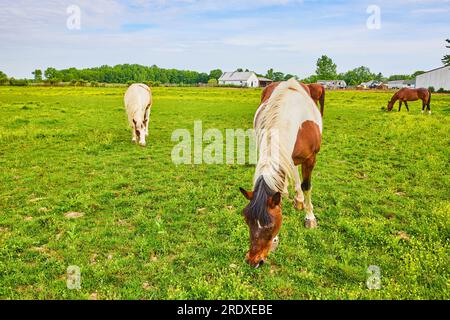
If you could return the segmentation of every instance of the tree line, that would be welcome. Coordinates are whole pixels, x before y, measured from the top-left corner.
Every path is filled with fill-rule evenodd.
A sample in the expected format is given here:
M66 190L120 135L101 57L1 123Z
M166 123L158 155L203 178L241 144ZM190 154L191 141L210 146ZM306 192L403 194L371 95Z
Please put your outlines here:
M124 64L111 67L105 65L100 67L83 69L72 68L60 70L53 68L49 68L44 71L44 75L47 80L55 82L68 82L82 80L90 82L111 83L144 82L152 82L166 84L190 84L207 83L209 79L209 74L194 71L171 69L166 69L160 68L155 65L150 67L134 64ZM33 73L36 80L42 79L42 73L39 69Z
M149 67L136 64L120 64L122 65L110 66L105 65L100 67L82 69L72 68L58 70L52 67L47 68L45 71L38 69L32 72L34 83L46 82L52 84L56 84L61 82L84 85L88 83L95 87L98 83L117 84L124 84L138 82L144 82L156 86L162 84L189 85L206 84L217 85L219 79L223 73L220 69L211 70L209 74L207 73L187 70L167 69L161 68L155 65ZM354 86L371 80L380 81L406 80L415 78L425 71L417 71L410 75L393 75L389 77L385 77L380 73L373 73L368 67L362 66L343 73L337 73L337 66L330 57L323 55L317 61L315 74L300 81L307 83L314 83L320 80L344 80L350 86ZM257 75L263 77L276 81L280 81L287 80L294 77L300 80L297 76L276 71L272 68L265 73ZM29 84L29 79L19 79L9 78L4 72L0 71L0 85L15 85L20 86ZM450 65L450 55L445 55L442 60L444 65ZM242 67L235 71L245 71ZM450 44L450 38L445 41ZM447 44L446 48L450 48Z
M328 56L324 55L318 59L316 66L317 66L315 75L309 76L311 77L301 80L306 83L314 83L320 80L344 80L349 86L353 86L373 80L382 82L398 80L404 80L415 79L419 75L424 73L424 71L417 71L410 75L391 75L390 77L386 77L381 73L373 73L367 66L361 66L343 73L337 73L337 65Z

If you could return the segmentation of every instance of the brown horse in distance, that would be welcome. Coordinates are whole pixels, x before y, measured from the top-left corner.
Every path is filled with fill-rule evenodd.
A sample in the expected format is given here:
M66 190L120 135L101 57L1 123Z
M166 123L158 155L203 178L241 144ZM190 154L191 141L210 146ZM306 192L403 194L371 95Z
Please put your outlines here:
M320 105L321 109L320 109L322 117L323 117L324 111L325 93L325 89L322 85L318 84L312 84L306 85L302 83L300 83L301 85L315 102L317 106L319 101ZM265 88L262 93L261 102L262 103L268 100L272 94L274 90L278 87L281 82L274 82Z
M311 98L315 101L316 105L320 106L320 111L323 118L324 113L325 99L325 87L319 84L309 84L307 85L310 91Z
M408 101L413 101L422 100L422 114L427 106L428 113L431 114L430 101L431 103L431 95L430 91L424 88L414 89L407 88L403 88L396 93L388 103L387 110L390 111L393 109L395 102L400 101L398 110L400 113L403 102L409 112Z

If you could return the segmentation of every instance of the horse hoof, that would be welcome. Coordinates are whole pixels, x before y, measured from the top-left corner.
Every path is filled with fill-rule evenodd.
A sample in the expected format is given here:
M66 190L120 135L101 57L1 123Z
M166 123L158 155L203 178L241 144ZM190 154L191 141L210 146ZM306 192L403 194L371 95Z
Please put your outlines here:
M294 208L299 211L303 210L305 207L304 201L294 200Z
M433 112L429 111L429 115L433 114L431 113Z
M270 251L273 252L275 252L279 244L279 238L277 235L272 241L271 247Z
M305 222L305 227L308 229L312 229L317 228L318 224L317 225L317 220L315 219L306 219Z

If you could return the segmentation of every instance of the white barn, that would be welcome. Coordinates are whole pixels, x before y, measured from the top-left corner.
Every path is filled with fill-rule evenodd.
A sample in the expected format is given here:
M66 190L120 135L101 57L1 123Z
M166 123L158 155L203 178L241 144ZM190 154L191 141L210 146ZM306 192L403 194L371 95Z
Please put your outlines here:
M416 80L414 79L410 80L397 80L389 81L387 84L388 89L394 89L411 88L415 88L416 86Z
M437 90L442 89L446 90L450 90L450 65L442 67L427 72L423 74L417 76L416 81L416 88L426 88L433 87Z
M402 89L404 86L404 80L392 80L394 81L390 81L387 83L388 89Z
M228 85L244 87L253 87L255 88L260 86L260 81L257 76L254 72L225 72L218 80L219 85Z

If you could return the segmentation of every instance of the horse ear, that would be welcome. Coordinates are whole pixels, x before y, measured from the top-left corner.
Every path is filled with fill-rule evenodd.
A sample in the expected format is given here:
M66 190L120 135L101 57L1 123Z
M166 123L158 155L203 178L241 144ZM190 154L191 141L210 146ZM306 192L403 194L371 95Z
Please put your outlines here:
M247 200L251 201L253 198L253 192L248 192L244 189L243 188L239 188L240 191L244 196Z
M278 206L281 202L281 194L282 193L278 192L272 196L272 205L273 207Z

